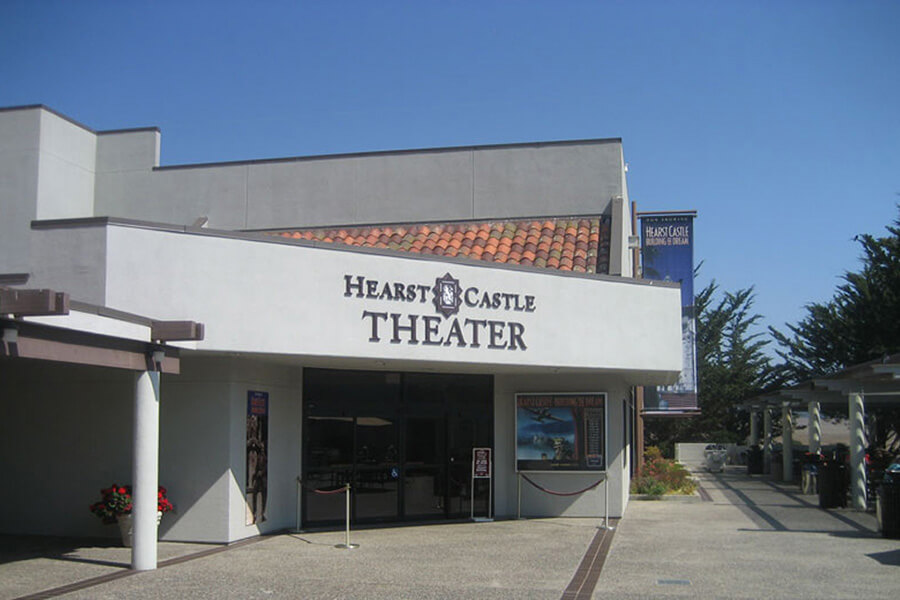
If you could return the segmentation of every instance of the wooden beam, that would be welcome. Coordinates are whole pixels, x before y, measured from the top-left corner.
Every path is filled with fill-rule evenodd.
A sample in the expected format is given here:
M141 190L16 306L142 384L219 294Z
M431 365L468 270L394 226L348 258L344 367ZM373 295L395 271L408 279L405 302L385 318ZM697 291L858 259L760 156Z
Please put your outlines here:
M138 341L54 327L31 322L0 319L0 327L3 331L0 347L0 357L23 358L142 371L148 370L176 374L180 372L179 349L171 347L163 347ZM157 365L152 358L154 351L164 351L163 361Z
M24 289L20 290L8 288L0 288L0 314L12 314L18 316L32 316L65 315L69 313L69 294L46 289Z
M204 324L191 321L153 321L151 328L151 339L155 341L197 341L204 340Z
M109 348L69 343L62 341L30 338L20 336L16 343L0 343L0 356L35 359L66 363L114 368L136 371L157 370L146 353L116 348ZM176 356L166 356L158 368L161 373L177 374L180 372L180 359Z

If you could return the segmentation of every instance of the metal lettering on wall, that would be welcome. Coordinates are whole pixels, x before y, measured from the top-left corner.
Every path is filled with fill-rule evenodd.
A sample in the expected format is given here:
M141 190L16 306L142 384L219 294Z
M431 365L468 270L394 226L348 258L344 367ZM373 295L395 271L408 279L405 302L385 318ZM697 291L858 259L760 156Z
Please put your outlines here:
M377 280L358 275L344 275L344 296L348 298L396 302L400 308L396 311L380 311L363 309L361 315L369 342L432 346L449 346L461 348L485 348L494 350L527 351L525 325L517 320L506 319L468 318L459 314L462 309L479 309L504 313L532 313L536 311L535 296L506 291L487 290L474 286L464 287L449 272L430 284ZM426 305L431 303L436 314L425 314L403 310L402 305Z

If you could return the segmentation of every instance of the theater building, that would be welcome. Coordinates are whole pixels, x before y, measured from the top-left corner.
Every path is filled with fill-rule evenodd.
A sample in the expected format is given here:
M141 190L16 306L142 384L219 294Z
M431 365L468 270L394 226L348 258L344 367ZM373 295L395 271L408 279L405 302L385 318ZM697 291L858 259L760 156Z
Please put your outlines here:
M382 152L160 167L161 132L154 128L97 132L43 106L0 109L0 299L3 345L0 354L0 453L8 492L0 496L0 532L96 536L114 534L87 510L103 487L147 477L166 486L176 509L159 524L160 539L223 543L278 530L343 524L343 498L318 493L351 484L353 520L369 523L466 518L471 515L621 517L627 503L631 468L634 386L673 383L681 367L680 291L677 285L634 279L629 237L634 235L620 139L610 139ZM42 312L8 304L31 290L52 290L58 302ZM472 448L491 448L492 479L472 481ZM606 482L575 496L553 496L520 482L519 470L548 490L571 491ZM158 434L158 447L140 445Z

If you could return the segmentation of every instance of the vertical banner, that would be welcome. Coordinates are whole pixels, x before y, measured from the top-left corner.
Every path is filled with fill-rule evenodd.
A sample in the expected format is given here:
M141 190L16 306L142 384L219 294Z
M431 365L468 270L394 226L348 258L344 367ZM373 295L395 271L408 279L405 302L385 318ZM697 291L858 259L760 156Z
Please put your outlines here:
M603 471L606 467L605 459L606 425L605 418L606 396L602 393L562 393L558 394L516 394L516 471Z
M641 227L643 278L681 283L683 366L678 381L675 385L645 388L644 407L645 412L677 412L697 410L696 325L694 307L693 221L695 214L666 214L640 215Z
M247 396L246 467L246 484L245 489L247 505L246 525L253 525L266 520L265 512L267 493L267 456L268 434L268 404L269 396L267 392L255 391L248 391Z

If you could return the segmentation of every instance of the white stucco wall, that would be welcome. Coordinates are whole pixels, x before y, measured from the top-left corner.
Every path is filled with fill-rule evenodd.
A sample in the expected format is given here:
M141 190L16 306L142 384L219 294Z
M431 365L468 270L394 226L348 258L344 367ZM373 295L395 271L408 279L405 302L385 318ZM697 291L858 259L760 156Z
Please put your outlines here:
M40 127L40 112L36 110L0 112L0 273L20 273L28 271L29 263L28 255L30 232L29 224L36 214L38 178Z
M248 360L231 360L229 373L230 399L230 434L229 457L232 476L229 487L229 540L236 540L263 533L292 528L296 526L297 488L296 479L300 474L302 417L302 382L301 369ZM267 475L268 491L265 522L247 526L247 507L245 491L246 469L247 391L266 391L269 396Z
M216 357L189 356L182 359L182 375L165 378L162 390L161 416L160 482L168 486L170 499L176 503L177 512L166 517L161 528L161 539L173 541L228 542L295 526L296 509L296 478L300 472L301 390L301 369L226 356ZM269 392L269 403L267 520L255 525L246 525L247 506L245 494L247 393L251 390Z
M205 215L213 228L232 229L519 217L551 213L557 215L599 214L608 212L611 198L621 197L628 201L624 183L621 140L613 139L484 146L294 158L215 164L159 167L161 136L157 128L96 132L42 106L0 109L0 171L10 187L25 188L26 195L0 193L2 203L24 202L16 209L29 215L26 220L105 216L187 224Z
M670 382L681 368L681 344L679 290L672 286L642 284L615 278L568 276L537 270L516 270L452 261L429 260L415 255L372 253L195 233L188 233L114 224L107 227L105 260L89 259L94 269L85 276L105 280L106 293L101 303L113 308L163 319L190 319L206 323L206 339L195 346L202 350L321 357L352 357L381 361L424 361L452 366L474 363L524 370L535 367L588 369L637 374L642 384ZM50 256L35 270L35 285L53 287L68 282L68 274L89 263L79 256L79 247L93 253L96 245L77 241L98 238L103 225L41 229L35 232L43 247L72 247L72 252ZM458 279L463 290L476 289L471 298L480 299L482 293L516 293L520 298L533 297L534 311L463 306L452 319L438 319L430 289L446 272ZM345 276L377 282L377 291L386 283L422 286L413 302L358 297L360 288L348 288ZM487 329L481 325L480 344L477 348L465 319L499 321L506 349L489 348ZM409 325L410 314L417 315L418 343L410 344L410 335L402 332L399 343L392 343L392 314L398 314L398 323ZM425 318L439 328L434 339L448 338L449 344L425 344ZM448 335L450 323L455 317L466 330L466 345ZM518 323L525 348L509 349L511 323ZM373 336L373 322L380 328Z
M300 471L301 389L300 369L226 357L216 358L191 357L182 361L182 375L161 378L159 483L165 486L176 510L162 518L159 539L174 541L226 542L295 526L296 478ZM0 533L102 537L118 537L118 528L104 525L87 508L100 499L99 491L113 483L125 485L132 483L133 372L44 362L4 361L0 363L0 403L4 415L0 422L0 458L4 467L4 493L0 495ZM246 475L246 396L249 389L270 392L268 520L258 526L246 526L244 486Z
M3 492L0 496L0 533L102 537L119 535L117 528L103 525L88 509L91 504L100 500L100 490L115 482L124 485L131 482L134 376L132 372L45 362L0 360L0 459L3 465Z
M89 217L94 215L96 137L94 133L76 125L56 114L37 107L18 110L0 110L0 273L28 273L30 261L29 252L30 222L35 219L53 219Z
M515 394L530 392L605 392L607 396L607 435L609 486L609 517L621 517L624 512L630 480L626 458L629 450L623 438L623 409L622 400L629 397L629 388L620 378L582 374L570 375L496 375L495 380L495 462L497 473L495 484L495 508L498 516L515 517L517 510L517 477L515 469ZM606 508L606 496L605 483L581 495L568 497L549 495L522 481L522 516L529 517L567 516L574 517L604 517ZM603 476L596 473L526 473L532 480L548 489L561 492L570 492L585 488Z

